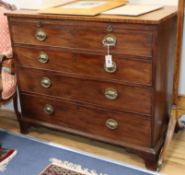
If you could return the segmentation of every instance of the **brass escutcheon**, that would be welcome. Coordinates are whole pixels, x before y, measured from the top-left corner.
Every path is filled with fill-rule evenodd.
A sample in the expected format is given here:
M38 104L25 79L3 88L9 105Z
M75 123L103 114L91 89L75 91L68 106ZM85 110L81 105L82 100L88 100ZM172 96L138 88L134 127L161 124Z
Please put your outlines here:
M117 66L115 62L114 61L112 62L113 66L111 67L106 67L106 65L104 65L104 70L109 73L113 73L116 72L117 68Z
M39 56L38 57L38 61L41 63L46 64L49 60L49 59L48 55L44 52L40 52Z
M41 81L41 86L45 88L47 88L51 87L51 80L49 78L45 77L43 77Z
M42 22L40 21L39 20L36 24L37 27L42 27Z
M113 31L113 27L110 23L107 27L106 31L108 32L112 32Z
M115 130L118 126L118 122L116 120L112 119L107 119L105 123L106 127L112 130Z
M116 100L118 97L118 93L116 89L112 88L109 88L105 89L105 90L104 94L107 99L112 100Z
M43 110L46 114L51 115L54 113L54 109L52 105L46 104L45 105L43 108Z
M47 34L42 30L39 29L39 31L38 29L35 35L36 39L39 41L43 41L47 38Z

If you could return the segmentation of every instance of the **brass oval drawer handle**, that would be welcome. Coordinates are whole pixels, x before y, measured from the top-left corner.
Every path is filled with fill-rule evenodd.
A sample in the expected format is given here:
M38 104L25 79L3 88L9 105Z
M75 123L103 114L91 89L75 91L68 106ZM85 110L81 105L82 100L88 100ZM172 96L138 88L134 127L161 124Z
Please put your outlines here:
M104 46L115 46L116 44L117 39L116 38L114 35L110 34L109 34L104 37L102 42Z
M46 114L51 115L54 113L54 107L52 105L46 104L45 105L43 108L43 110Z
M118 93L116 89L112 88L109 88L105 89L105 90L104 94L107 99L112 100L116 100L118 97Z
M45 88L47 88L51 87L51 83L52 84L50 79L46 77L43 77L41 81L41 86Z
M109 67L109 68L104 65L104 70L109 73L113 73L117 71L117 66L115 62L114 61L112 62L113 66L111 67Z
M45 64L49 61L49 57L48 56L45 52L41 52L38 57L38 61L41 63Z
M47 38L47 34L42 30L38 30L35 35L36 39L39 41L43 41Z
M118 122L116 120L112 119L107 119L105 123L106 127L112 130L114 130L118 128Z

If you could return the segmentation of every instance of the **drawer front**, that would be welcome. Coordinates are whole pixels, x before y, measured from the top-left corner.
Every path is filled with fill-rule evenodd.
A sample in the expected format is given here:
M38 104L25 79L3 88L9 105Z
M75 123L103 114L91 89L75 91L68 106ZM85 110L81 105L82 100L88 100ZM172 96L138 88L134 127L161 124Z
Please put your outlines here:
M122 29L121 23L118 28L113 26L113 32L107 32L106 30L107 24L103 23L94 23L93 24L83 22L75 23L73 21L69 21L62 24L58 24L57 22L38 21L26 20L26 21L22 19L22 21L13 21L11 24L11 28L13 43L27 44L48 46L64 48L70 48L83 50L87 50L95 52L101 52L105 53L106 49L103 44L104 39L108 37L107 35L110 34L112 35L116 42L115 47L111 47L111 52L124 54L129 55L145 56L150 57L152 56L153 39L153 35L152 31L137 30L137 28L128 30L129 29ZM42 23L41 27L37 27L39 22L39 24ZM111 42L111 40L107 40Z
M93 104L110 108L118 110L122 110L130 112L136 112L148 114L151 114L152 98L152 94L150 89L128 86L124 86L119 84L102 82L98 81L92 81L84 79L75 78L62 76L58 74L53 74L49 71L43 71L34 69L21 68L19 71L19 86L21 91L33 92L35 93L53 96L60 98Z
M23 117L47 123L51 126L53 124L67 129L75 133L81 132L83 136L84 135L93 137L97 139L108 141L115 143L124 144L124 143L131 144L135 144L143 146L150 146L151 130L151 121L140 117L141 116L127 114L127 113L112 112L101 110L97 108L95 109L70 103L63 101L62 102L55 100L34 96L25 95L21 94L22 111ZM137 127L141 125L143 127Z
M119 55L113 55L113 61L116 63L112 69L105 69L104 66L105 59L104 55L82 54L66 52L58 50L51 50L32 48L18 48L18 47L14 50L17 57L17 62L19 66L23 66L50 70L64 73L73 74L79 76L96 79L105 80L116 81L122 83L138 84L147 85L152 85L152 64L150 60L146 60L128 59L126 57Z

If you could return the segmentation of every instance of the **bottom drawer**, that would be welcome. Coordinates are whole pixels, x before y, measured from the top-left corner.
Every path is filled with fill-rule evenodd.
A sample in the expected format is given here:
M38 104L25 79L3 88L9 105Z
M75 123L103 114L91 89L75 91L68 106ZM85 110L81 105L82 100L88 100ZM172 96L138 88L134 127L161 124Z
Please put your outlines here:
M23 94L21 94L21 100L22 114L24 118L28 118L32 120L46 123L55 126L60 127L65 130L70 130L70 132L76 133L100 140L112 143L121 144L119 145L132 144L142 146L150 146L151 140L151 121L142 117L138 115L134 115L126 113L118 112L112 112L108 110L97 108L90 106L83 106L79 104L71 103L63 101L56 101L55 99L35 96Z

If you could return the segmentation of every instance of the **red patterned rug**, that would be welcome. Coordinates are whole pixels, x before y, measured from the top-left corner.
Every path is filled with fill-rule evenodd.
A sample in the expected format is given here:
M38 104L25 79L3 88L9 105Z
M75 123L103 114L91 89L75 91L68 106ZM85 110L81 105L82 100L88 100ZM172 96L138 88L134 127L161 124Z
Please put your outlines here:
M108 175L106 174L101 174L103 173L98 174L95 170L90 170L82 168L81 165L74 164L70 162L66 161L58 160L59 159L52 158L51 160L50 158L51 164L50 164L38 175Z
M39 175L84 175L86 174L82 174L78 172L67 169L59 166L57 165L51 164Z

